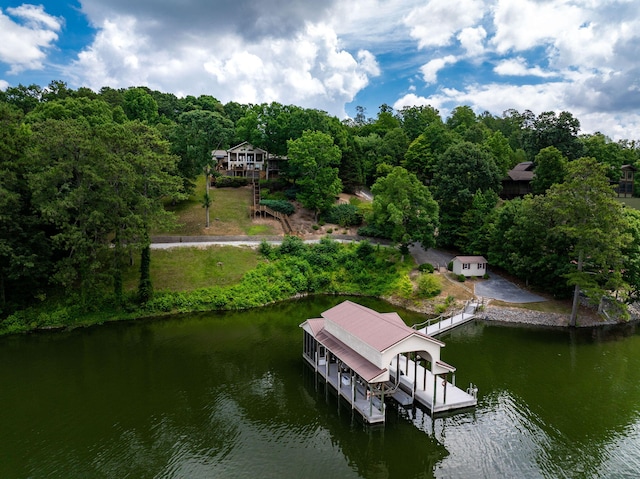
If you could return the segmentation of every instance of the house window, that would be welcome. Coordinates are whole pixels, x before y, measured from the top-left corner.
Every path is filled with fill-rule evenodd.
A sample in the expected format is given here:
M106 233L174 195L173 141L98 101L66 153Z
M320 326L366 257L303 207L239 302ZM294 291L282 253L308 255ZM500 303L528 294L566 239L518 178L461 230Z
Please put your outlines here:
M485 263L479 263L477 266L478 269L485 269Z
M462 268L463 269L470 269L470 264L468 263L463 263Z

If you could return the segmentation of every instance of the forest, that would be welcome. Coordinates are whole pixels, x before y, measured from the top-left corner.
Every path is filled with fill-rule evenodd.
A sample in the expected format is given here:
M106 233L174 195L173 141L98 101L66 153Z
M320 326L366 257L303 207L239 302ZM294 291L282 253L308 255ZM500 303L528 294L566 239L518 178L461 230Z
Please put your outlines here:
M180 97L142 87L119 89L104 87L98 93L86 88L70 89L64 82L54 81L44 88L37 85L10 87L0 93L0 319L48 297L54 291L63 291L84 309L104 301L123 305L122 269L135 256L141 264L137 302L149 301L153 291L148 272L150 235L156 229L176 221L164 205L181 201L193 190L195 178L212 165L212 150L226 149L246 141L273 154L289 157L282 179L302 204L326 215L337 193L370 189L374 195L373 207L364 218L361 234L390 239L404 251L413 242L487 257L489 262L539 290L561 297L581 294L597 303L604 296L623 306L637 300L640 293L640 212L619 202L612 187L620 177L622 165L640 166L640 145L634 140L613 141L601 133L581 134L579 120L569 112L506 111L500 116L476 113L468 106L458 106L446 119L432 106L407 107L397 111L384 103L373 118L361 107L354 119L341 120L322 111L289 105L222 103L210 95ZM509 200L501 197L502 181L513 166L526 160L536 165L531 195Z

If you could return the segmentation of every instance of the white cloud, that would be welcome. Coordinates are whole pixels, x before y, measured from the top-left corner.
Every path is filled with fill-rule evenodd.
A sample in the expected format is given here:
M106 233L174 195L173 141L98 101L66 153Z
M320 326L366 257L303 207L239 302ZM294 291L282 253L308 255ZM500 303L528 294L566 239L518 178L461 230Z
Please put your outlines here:
M526 60L522 57L516 57L501 61L494 67L494 71L500 75L509 76L535 76L543 78L557 76L557 74L552 72L548 72L537 66L528 68Z
M104 21L92 45L83 51L73 66L73 72L79 83L87 84L95 90L107 85L113 87L124 87L132 85L145 85L158 90L186 94L210 94L225 102L258 103L276 101L286 104L290 103L305 107L324 108L334 115L344 116L344 104L352 101L358 91L368 84L370 77L378 75L380 71L375 57L364 49L354 56L341 48L336 33L326 24L308 24L306 28L290 39L264 39L252 42L231 33L225 35L213 34L157 48L154 37L145 32L145 26L132 17L120 17Z
M10 15L5 15L0 8L0 61L10 65L10 73L15 74L27 69L42 69L47 50L51 48L58 39L58 34L63 24L63 20L45 13L43 6L24 5L14 8L7 8L6 12Z
M415 105L430 105L438 109L444 116L455 107L461 105L469 105L478 113L486 111L498 116L508 109L514 109L519 111L530 110L537 114L546 111L568 111L580 120L582 133L603 132L615 140L637 138L640 124L640 114L636 111L597 111L588 104L577 104L572 96L588 94L598 95L597 91L591 90L585 93L587 87L579 82L549 82L537 85L514 85L493 83L484 85L474 84L463 89L445 88L430 96L420 96L413 94L404 95L394 103L394 108Z
M518 51L529 49L559 37L566 31L576 32L587 19L584 9L565 1L503 0L499 0L494 10L494 21L496 32L493 41L498 51L504 53L511 50Z
M474 57L481 55L485 50L484 41L487 37L487 33L483 26L473 27L464 28L457 36L461 46L465 49L467 56Z
M455 56L450 55L443 58L439 58L431 60L420 68L424 80L426 84L431 84L437 82L437 76L438 72L449 64L455 63L457 60Z
M429 0L426 5L412 9L405 18L405 23L410 29L410 35L418 41L419 48L448 45L455 34L468 27L473 27L484 16L484 2L480 0Z

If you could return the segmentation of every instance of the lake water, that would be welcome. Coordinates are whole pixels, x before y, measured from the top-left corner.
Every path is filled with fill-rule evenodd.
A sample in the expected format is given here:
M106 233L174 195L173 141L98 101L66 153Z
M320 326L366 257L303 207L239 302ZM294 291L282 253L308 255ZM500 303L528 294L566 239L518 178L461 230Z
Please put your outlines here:
M479 386L479 403L476 409L433 420L420 409L389 408L386 426L369 427L316 378L301 358L302 332L297 325L338 303L343 298L325 297L285 303L249 312L189 315L167 319L114 324L72 331L0 338L0 478L431 478L640 478L640 334L634 326L594 331L545 330L499 325L481 321L465 325L440 338L446 342L441 359L457 367L457 385L465 388L471 381ZM398 310L384 302L350 298L380 311ZM409 324L423 319L399 310Z

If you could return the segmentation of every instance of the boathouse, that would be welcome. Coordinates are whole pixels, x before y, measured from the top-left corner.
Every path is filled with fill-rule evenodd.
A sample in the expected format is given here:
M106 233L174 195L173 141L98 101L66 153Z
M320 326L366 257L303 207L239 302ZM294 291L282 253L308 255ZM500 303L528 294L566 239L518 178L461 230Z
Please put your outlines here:
M352 406L368 423L380 423L385 421L385 398L392 398L404 406L418 402L429 408L432 414L465 407L475 406L477 402L475 395L458 389L455 385L455 368L441 360L440 353L444 343L407 326L397 313L381 313L350 301L345 301L321 314L320 318L308 319L299 326L304 330L303 357L310 366Z

